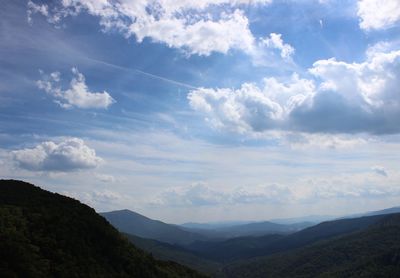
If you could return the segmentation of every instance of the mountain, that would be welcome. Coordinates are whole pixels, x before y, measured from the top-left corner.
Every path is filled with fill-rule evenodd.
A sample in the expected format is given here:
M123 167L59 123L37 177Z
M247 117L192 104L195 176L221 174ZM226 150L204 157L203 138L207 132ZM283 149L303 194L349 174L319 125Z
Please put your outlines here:
M231 237L229 238L248 236L253 236L271 234L286 234L296 232L310 226L314 225L314 223L308 222L297 223L291 224L279 224L267 221L259 222L246 224L228 227L225 227L218 229L218 232L225 234L225 237Z
M166 261L173 261L199 271L203 273L208 273L210 274L216 272L222 266L218 262L205 259L196 255L183 247L162 242L150 239L141 238L133 235L125 234L126 237L137 247L147 252L152 254L155 258Z
M198 241L184 247L194 253L198 256L221 263L227 263L238 260L255 257L261 252L268 252L270 245L275 242L285 237L284 235L275 234L271 235L267 235L260 237L241 237L220 241Z
M383 215L386 214L400 213L400 207L393 207L391 208L384 209L382 210L372 211L364 213L354 214L342 217L345 218L353 218L365 216Z
M385 215L385 216L363 230L343 236L336 237L327 241L323 241L307 246L267 257L254 259L229 265L224 268L218 276L223 277L335 277L399 277L400 269L400 214Z
M144 238L152 239L172 244L179 244L183 245L191 243L197 240L205 240L206 238L199 234L189 231L184 230L178 226L151 219L130 210L120 210L118 211L106 212L100 214L104 217L115 227L121 232Z
M287 218L279 218L268 220L271 222L279 224L292 224L304 222L308 222L316 224L326 221L332 220L336 218L338 218L337 217L329 215L310 215L308 216L299 217Z
M203 223L191 222L185 223L178 225L184 228L195 229L210 230L214 230L226 227L230 227L235 226L248 224L257 222L255 221L223 221L219 222L211 222Z
M349 219L343 219L324 222L319 224L294 233L286 235L279 234L271 235L267 235L259 237L240 237L222 241L210 242L201 241L190 244L186 248L200 256L205 258L223 263L228 263L236 260L240 260L269 255L306 246L322 240L327 240L339 236L344 235L363 230L383 219L386 215L373 216Z
M267 221L262 222L254 222L242 224L234 225L222 224L218 225L212 224L199 224L195 223L185 224L182 229L196 233L202 235L208 239L219 240L235 238L239 237L256 236L261 236L271 234L287 234L295 232L303 229L310 226L315 224L311 222L305 222L289 224L279 224Z
M73 199L43 190L28 183L12 180L0 180L0 277L202 277L197 272L173 262L165 262L156 260L150 255L135 247L102 217L91 208Z

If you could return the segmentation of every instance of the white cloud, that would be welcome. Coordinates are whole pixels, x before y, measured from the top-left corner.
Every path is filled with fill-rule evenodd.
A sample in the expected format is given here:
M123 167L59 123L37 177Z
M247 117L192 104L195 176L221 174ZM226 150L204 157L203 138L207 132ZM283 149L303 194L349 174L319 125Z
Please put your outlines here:
M273 49L277 49L280 50L280 54L282 58L286 59L290 57L294 54L294 49L291 45L284 43L281 37L282 36L281 34L271 33L270 36L265 38L261 39L261 45L263 45Z
M396 178L388 180L388 176L381 173L377 176L370 176L364 173L360 174L339 174L334 177L321 177L302 179L297 179L295 183L291 184L263 184L234 187L230 189L224 189L212 186L203 182L181 187L176 187L168 189L159 194L156 198L150 201L151 205L159 206L180 207L225 206L268 204L282 205L283 204L288 205L304 203L312 203L318 200L328 200L352 198L370 199L375 198L400 195L400 189L398 188ZM386 180L386 184L382 185L382 175Z
M58 143L50 141L44 142L33 148L28 148L19 150L11 151L10 154L13 162L20 168L32 171L45 171L66 172L84 169L96 168L103 160L97 156L94 149L87 146L83 140L76 138L70 138Z
M37 86L55 98L55 102L59 104L62 108L70 108L74 107L86 109L91 108L100 109L100 108L104 109L108 107L116 101L105 91L101 93L99 92L90 92L85 82L85 77L76 68L72 68L73 77L70 83L70 87L66 90L62 90L59 85L60 79L60 72L54 72L47 76L43 76L42 80L37 81Z
M27 6L27 18L29 23L33 22L32 21L32 14L39 13L47 17L48 15L48 6L45 4L38 5L31 1L28 1Z
M289 201L292 197L293 193L288 186L283 185L279 184L271 184L267 185L261 185L249 187L242 187L238 188L232 192L231 203L235 204L237 203L241 204L268 203L283 203Z
M92 207L98 207L109 210L113 209L119 202L126 201L127 198L123 196L117 192L105 189L106 190L98 190L79 192L75 191L66 191L66 190L59 192L62 194L78 200L83 203L88 205Z
M213 188L207 184L202 182L198 182L186 187L171 188L162 192L156 199L151 201L152 205L171 206L211 206L227 204L229 205L238 204L246 204L273 203L282 202L291 198L292 193L288 187L286 186L276 184L255 186L251 187L238 187L232 190L220 190Z
M217 191L209 187L207 184L199 182L200 183L195 183L187 187L175 188L171 188L162 192L156 199L151 202L156 205L181 206L193 206L216 205L220 204L227 201L227 195L221 191Z
M274 78L265 78L263 87L259 88L256 84L250 83L244 83L241 88L236 90L230 89L210 89L202 88L191 91L188 97L191 107L206 114L208 119L214 127L236 131L240 133L255 132L260 132L271 129L278 129L283 125L285 120L292 109L301 102L314 91L314 86L313 82L305 79L300 79L297 75L293 75L287 82L283 83Z
M96 177L99 181L106 183L113 183L117 180L116 179L114 176L105 174L97 174Z
M379 175L386 177L388 176L388 174L386 170L383 166L375 165L377 166L374 166L370 169L374 172Z
M381 52L382 47L376 47L368 50L366 60L361 63L347 63L333 59L316 61L308 71L313 75L314 79L303 79L295 74L288 79L282 81L275 78L265 78L262 87L252 83L245 83L238 89L217 89L203 88L192 90L188 97L189 102L192 108L205 114L207 119L214 127L242 133L256 134L270 130L300 131L315 133L321 132L336 133L345 133L366 132L379 134L400 132L400 122L396 119L400 118L400 90L398 85L400 76L400 51Z
M400 1L396 0L359 0L357 8L358 8L357 13L360 19L360 27L365 30L380 29L386 29L390 27L399 22L400 18Z
M367 144L373 140L369 138L369 140L361 137L357 137L352 135L343 135L345 134L337 135L316 133L312 134L297 132L289 132L281 134L279 140L291 147L292 149L303 150L310 149L308 150L326 149L330 149L334 150L341 149L353 149Z
M105 31L116 30L126 37L134 36L139 43L148 37L154 41L164 43L171 47L185 50L188 54L209 55L213 52L227 53L231 49L239 49L248 53L252 52L257 43L249 28L249 21L241 8L245 5L267 5L273 0L234 0L198 1L188 0L182 1L162 0L158 1L150 0L133 0L115 1L105 0L101 1L87 0L63 0L60 4L50 8L45 6L46 11L52 10L43 14L40 9L34 8L37 4L32 4L32 8L28 7L29 14L38 12L50 18L52 22L58 22L65 17L78 14L83 11L100 18L100 23ZM287 45L282 44L282 54L287 55L290 50ZM279 44L279 38L273 42ZM274 44L274 47L281 47Z

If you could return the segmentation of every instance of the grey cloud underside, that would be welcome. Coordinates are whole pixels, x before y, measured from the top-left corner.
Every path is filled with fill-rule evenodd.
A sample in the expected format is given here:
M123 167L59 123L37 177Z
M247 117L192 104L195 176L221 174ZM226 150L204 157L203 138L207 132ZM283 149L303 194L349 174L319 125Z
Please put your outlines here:
M301 106L292 111L286 125L281 128L314 133L320 132L333 133L359 133L366 132L374 134L381 134L396 133L400 132L400 123L394 120L400 116L398 112L387 115L385 110L377 111L369 111L358 105L351 104L346 101L343 96L335 92L329 91L322 94L317 94L313 99L313 104L310 106Z
M347 63L332 59L317 61L309 71L314 78L308 79L302 79L296 74L283 82L274 78L264 78L264 84L260 86L250 83L245 83L238 89L213 89L201 88L193 91L187 96L192 108L204 114L208 122L216 128L242 133L256 134L271 130L298 131L313 133L356 133L391 134L400 132L400 89L398 85L400 81L400 51L377 52L372 48L367 54L367 60L362 63Z

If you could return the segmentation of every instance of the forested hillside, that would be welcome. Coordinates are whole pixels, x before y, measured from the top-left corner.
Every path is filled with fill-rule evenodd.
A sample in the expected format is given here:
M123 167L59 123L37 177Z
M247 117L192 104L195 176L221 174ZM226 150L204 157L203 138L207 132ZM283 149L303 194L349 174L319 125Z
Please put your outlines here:
M281 253L267 257L254 259L244 262L239 262L226 266L220 276L223 277L394 277L399 277L400 271L400 214L388 215L376 223L362 231L343 236L290 251Z
M190 269L172 262L164 262L153 259L150 255L136 248L103 218L91 208L73 199L46 191L25 182L10 180L0 180L0 277L144 277L200 277L201 275Z

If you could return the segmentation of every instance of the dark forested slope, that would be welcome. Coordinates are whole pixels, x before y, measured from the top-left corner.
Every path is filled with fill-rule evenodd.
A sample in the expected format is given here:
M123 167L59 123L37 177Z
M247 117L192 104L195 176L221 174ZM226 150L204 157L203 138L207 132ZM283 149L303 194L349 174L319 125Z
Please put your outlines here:
M225 267L220 276L226 277L400 277L400 214L394 214L392 215L387 215L375 223L360 231L328 240L323 241L297 249L262 258L257 258L244 262L238 262Z
M0 180L0 277L196 277L201 276L190 269L171 262L161 262L154 259L148 254L136 248L103 218L91 208L73 199L46 191L25 182L10 180Z
M222 266L218 262L214 261L198 256L189 250L182 247L178 245L173 245L166 243L150 239L141 238L133 235L125 234L125 235L135 246L152 254L157 259L169 261L173 261L199 271L203 273L213 273L218 270Z

